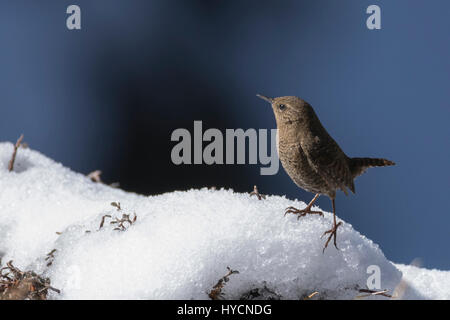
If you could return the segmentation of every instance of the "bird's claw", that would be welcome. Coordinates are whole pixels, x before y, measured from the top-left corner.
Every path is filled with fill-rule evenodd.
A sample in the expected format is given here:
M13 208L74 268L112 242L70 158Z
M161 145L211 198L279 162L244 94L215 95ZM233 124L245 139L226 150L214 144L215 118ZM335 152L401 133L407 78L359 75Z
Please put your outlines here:
M333 241L335 246L338 251L339 249L337 246L336 236L337 234L337 230L340 225L342 225L342 221L338 223L329 230L325 231L321 237L321 238L327 234L330 234L327 240L323 249L323 254L328 245L331 240L332 237L334 237Z
M317 214L321 216L323 216L323 212L319 211L315 211L311 210L311 208L299 209L296 208L291 206L291 207L286 208L284 216L286 216L288 213L297 214L297 219L301 219L299 218L302 217L306 216L306 214Z

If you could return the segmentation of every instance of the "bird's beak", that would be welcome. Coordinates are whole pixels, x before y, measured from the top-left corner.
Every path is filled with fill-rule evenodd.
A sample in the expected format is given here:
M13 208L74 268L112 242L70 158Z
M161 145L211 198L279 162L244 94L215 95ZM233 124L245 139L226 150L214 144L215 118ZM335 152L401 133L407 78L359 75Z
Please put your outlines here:
M258 94L256 96L264 100L265 100L271 104L273 103L273 98L271 98Z

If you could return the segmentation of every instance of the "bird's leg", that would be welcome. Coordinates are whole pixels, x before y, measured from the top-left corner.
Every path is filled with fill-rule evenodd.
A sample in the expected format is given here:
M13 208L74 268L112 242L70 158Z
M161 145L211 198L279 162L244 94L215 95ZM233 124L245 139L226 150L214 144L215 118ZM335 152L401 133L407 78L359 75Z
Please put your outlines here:
M337 232L338 227L343 223L341 222L340 222L336 224L335 203L335 199L332 199L333 215L333 227L329 230L324 232L324 233L322 236L322 237L327 234L329 234L329 236L325 244L323 251L324 252L328 245L332 237L334 237L334 244L337 250L338 249L339 250L337 246L336 238Z
M323 213L320 211L312 211L311 208L315 201L316 201L320 194L319 193L315 195L315 196L306 207L305 209L298 209L294 207L291 206L291 207L286 208L285 215L289 213L298 214L298 219L301 217L305 216L307 214L317 214L323 216Z

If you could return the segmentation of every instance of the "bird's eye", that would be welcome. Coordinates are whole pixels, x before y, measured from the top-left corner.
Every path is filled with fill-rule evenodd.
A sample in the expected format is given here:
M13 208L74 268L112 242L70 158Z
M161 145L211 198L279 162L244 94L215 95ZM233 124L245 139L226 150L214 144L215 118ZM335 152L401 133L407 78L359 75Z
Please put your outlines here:
M281 110L282 111L286 109L286 105L282 104L281 103L278 107L280 111Z

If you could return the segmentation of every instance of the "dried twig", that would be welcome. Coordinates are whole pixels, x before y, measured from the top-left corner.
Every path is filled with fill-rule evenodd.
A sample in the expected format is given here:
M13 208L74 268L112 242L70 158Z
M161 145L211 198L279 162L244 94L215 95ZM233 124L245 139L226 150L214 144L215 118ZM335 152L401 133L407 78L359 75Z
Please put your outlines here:
M260 194L258 190L256 185L255 184L254 189L250 194L250 196L254 196L253 195L257 196L258 199L261 200L266 198L266 196L262 194Z
M21 133L21 135L18 139L15 145L14 146L13 154L12 155L8 165L8 170L9 172L13 171L14 163L15 161L18 148L20 147L24 136Z
M128 226L131 226L135 221L136 223L137 217L135 213L134 212L134 217L131 219L129 214L122 214L122 218L118 219L120 218L115 217L113 221L110 222L110 224L115 224L119 225L113 230L125 231L127 228L124 223L128 223Z
M312 293L304 298L303 300L308 300L312 298L316 295L320 293L316 291Z
M103 228L106 220L106 218L108 218L112 219L110 222L111 225L117 225L113 230L125 231L128 227L135 223L137 219L137 216L134 212L132 217L131 214L122 213L122 217L120 218L116 217L112 217L112 215L107 214L103 216L100 223L99 230ZM120 202L111 202L111 206L116 207L117 211L122 212L122 208L121 207Z
M110 218L111 218L111 215L104 215L101 220L101 222L99 228L100 229L104 226L105 220L107 217Z
M357 296L356 298L364 298L366 297L379 295L384 296L390 298L392 298L392 295L387 294L388 290L383 290L379 291L367 289L361 289L358 291L362 293L366 293L367 294Z
M233 274L238 274L239 272L240 271L233 270L229 267L227 267L228 271L228 273L220 279L218 281L216 284L209 293L208 296L213 300L219 300L223 298L223 295L222 290L225 284L225 283L229 281L229 276Z

